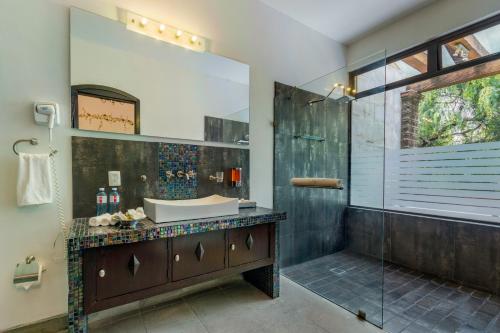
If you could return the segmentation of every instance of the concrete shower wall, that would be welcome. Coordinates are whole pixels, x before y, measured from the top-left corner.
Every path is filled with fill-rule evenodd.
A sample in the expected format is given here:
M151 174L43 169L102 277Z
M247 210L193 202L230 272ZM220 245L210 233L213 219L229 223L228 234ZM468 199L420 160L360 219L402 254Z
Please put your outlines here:
M290 185L290 179L294 177L324 177L339 178L347 183L348 161L348 104L336 102L332 99L309 106L307 101L321 97L320 95L279 83L275 83L274 117L275 121L274 142L274 208L287 211L288 220L280 226L280 257L282 266L293 265L338 251L344 247L344 228L343 215L347 202L347 188L343 190L311 188L298 188ZM312 135L322 137L326 140L322 142L294 138L294 135Z

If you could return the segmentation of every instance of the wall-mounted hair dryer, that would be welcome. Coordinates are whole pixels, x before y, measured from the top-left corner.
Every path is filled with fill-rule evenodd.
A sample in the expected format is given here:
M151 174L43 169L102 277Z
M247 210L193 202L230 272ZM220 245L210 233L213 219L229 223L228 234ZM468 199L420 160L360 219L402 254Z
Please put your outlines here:
M34 114L35 122L40 125L48 126L49 130L49 138L52 142L52 131L53 127L60 124L59 108L57 103L49 102L34 103Z

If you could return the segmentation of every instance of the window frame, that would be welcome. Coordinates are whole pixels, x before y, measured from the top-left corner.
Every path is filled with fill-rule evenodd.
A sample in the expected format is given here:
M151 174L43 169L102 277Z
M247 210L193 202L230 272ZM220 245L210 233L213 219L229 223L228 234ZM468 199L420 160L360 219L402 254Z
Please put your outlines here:
M392 55L349 72L348 76L349 86L355 87L356 76L362 74L423 51L427 51L427 72L404 79L356 93L354 97L358 99L401 87L471 67L494 60L500 59L500 51L489 55L446 67L442 68L442 60L441 45L471 34L484 30L496 25L500 24L500 13L494 15L474 23L445 34ZM358 207L391 212L391 209L356 206L351 205L351 165L352 143L351 139L352 131L352 106L350 102L349 106L348 125L348 173L347 178L348 186L347 201L349 207ZM438 215L419 213L412 213L417 215L441 218L451 218ZM460 218L460 220L469 220L466 218ZM384 157L384 171L386 161ZM481 221L484 223L490 224L490 222ZM400 211L393 211L399 213L404 213ZM470 219L472 221L477 222L479 221ZM385 179L385 170L383 176Z
M349 72L349 78L350 86L354 86L355 80L357 76L378 68L403 59L409 56L422 52L427 51L427 72L404 79L356 93L355 98L361 98L421 81L460 70L493 60L500 59L500 52L493 53L489 55L446 67L442 67L442 45L455 40L466 36L489 28L496 25L500 24L500 14L496 14L488 18L456 30L405 50L355 70Z

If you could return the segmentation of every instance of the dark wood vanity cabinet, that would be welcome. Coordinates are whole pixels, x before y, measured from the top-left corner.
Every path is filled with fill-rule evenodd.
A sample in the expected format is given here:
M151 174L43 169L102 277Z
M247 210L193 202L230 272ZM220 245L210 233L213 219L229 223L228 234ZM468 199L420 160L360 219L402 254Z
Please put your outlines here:
M270 223L246 227L192 234L164 239L86 249L83 255L84 297L84 312L87 314L148 297L167 291L181 288L224 275L249 271L274 264L275 224Z
M99 300L121 295L140 290L145 289L163 284L167 282L167 259L168 255L167 248L167 242L163 240L111 246L109 247L100 248L96 262L96 299Z
M229 266L233 267L271 257L270 236L270 226L266 224L259 225L238 229L232 229L228 231L229 245Z
M225 269L225 231L216 231L200 234L196 234L178 237L172 239L172 280L176 281Z

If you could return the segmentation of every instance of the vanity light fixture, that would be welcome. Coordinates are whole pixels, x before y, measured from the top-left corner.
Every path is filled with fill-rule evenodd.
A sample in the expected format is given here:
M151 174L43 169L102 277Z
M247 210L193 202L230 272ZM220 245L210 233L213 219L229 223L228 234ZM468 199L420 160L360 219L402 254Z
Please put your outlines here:
M151 19L129 11L124 10L126 14L125 17L121 17L122 21L126 20L126 25L127 29L150 37L195 51L202 52L206 51L207 40L199 36Z

